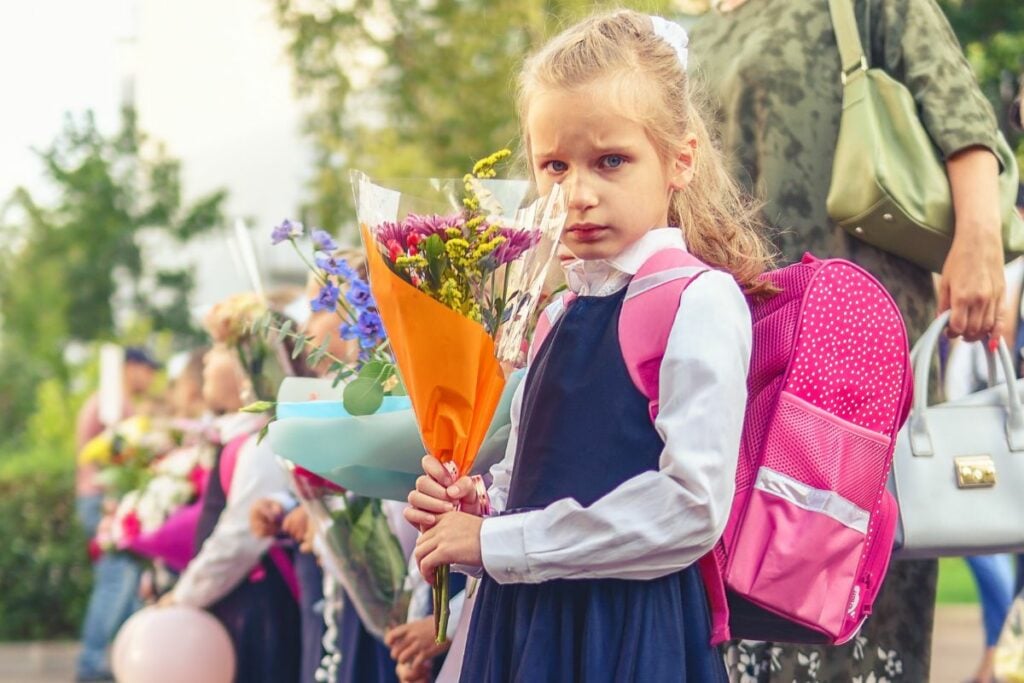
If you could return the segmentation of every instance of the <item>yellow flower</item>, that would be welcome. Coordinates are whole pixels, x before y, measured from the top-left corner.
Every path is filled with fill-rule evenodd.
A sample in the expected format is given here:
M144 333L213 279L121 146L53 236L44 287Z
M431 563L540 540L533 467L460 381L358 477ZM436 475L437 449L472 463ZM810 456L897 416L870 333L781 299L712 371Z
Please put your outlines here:
M450 259L455 261L465 256L470 246L468 241L460 237L450 239L445 245L446 251Z
M82 463L87 464L95 463L102 464L109 462L113 454L113 443L112 439L108 433L104 432L88 441L83 448L80 454L79 458Z
M511 156L511 152L508 148L499 150L488 156L478 161L474 166L472 174L478 178L494 178L497 174L494 168L497 164Z
M400 268L421 269L427 267L428 263L426 258L421 254L400 256L395 260L395 265Z
M442 284L439 294L440 301L451 308L457 310L461 307L462 297L461 289L454 278L448 278Z

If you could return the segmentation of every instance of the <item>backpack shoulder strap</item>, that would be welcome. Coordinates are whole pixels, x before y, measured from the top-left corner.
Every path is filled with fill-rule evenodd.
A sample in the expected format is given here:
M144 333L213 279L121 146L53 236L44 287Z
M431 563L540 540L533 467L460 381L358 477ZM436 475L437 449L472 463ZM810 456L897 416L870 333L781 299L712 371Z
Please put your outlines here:
M619 340L626 366L635 385L649 401L651 420L657 416L658 408L660 366L683 291L700 275L711 268L683 249L666 249L656 253L647 260L635 275L628 286L619 321Z
M550 303L545 307L540 316L537 323L528 356L528 363L532 363L544 342L558 321L576 298L576 294L567 289L555 295Z

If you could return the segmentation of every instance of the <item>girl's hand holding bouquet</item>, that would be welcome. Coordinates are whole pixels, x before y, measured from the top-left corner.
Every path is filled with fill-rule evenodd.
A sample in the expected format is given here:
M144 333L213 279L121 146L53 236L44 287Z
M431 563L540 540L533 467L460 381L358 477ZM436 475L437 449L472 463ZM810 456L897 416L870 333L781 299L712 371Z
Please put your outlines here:
M404 511L406 519L424 530L417 542L414 554L422 575L433 584L435 568L447 564L481 566L480 532L485 506L480 494L479 478L466 476L456 479L449 469L431 455L425 455L422 462L425 474L417 479L417 488L409 496L410 507Z

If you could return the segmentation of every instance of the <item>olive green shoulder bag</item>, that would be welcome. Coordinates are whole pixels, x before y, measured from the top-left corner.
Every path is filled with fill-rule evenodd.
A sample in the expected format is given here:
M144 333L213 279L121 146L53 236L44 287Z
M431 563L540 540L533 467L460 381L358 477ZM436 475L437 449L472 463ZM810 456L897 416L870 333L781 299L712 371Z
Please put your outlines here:
M901 257L934 272L940 272L953 240L954 224L952 197L943 158L919 119L916 103L908 89L880 68L870 68L863 51L851 0L828 0L841 59L843 91L843 107L827 205L828 215L841 227L859 239L882 250ZM1018 167L1008 144L1000 132L996 153L1004 170L999 176L1000 208L1003 221L1003 245L1007 260L1024 253L1024 223L1014 208L1018 182Z

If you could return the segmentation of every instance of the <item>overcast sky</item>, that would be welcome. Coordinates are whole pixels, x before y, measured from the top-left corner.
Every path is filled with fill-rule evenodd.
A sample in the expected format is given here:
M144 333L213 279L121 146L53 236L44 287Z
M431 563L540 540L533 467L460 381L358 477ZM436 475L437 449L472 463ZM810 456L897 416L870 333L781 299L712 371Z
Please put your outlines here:
M4 103L0 110L0 197L5 197L18 185L39 186L41 166L30 148L46 146L60 131L64 112L93 109L105 130L116 127L120 93L120 37L127 35L129 25L126 0L33 0L29 2L2 0L0 7L0 96Z

